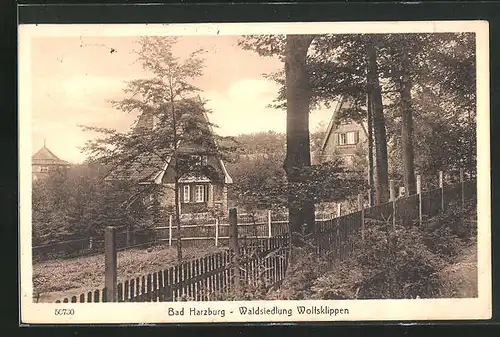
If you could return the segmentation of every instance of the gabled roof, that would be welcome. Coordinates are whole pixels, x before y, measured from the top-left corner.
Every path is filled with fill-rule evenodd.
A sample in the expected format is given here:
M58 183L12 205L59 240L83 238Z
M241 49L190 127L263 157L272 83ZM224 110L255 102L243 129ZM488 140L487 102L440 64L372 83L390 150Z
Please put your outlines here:
M227 184L231 184L234 182L233 181L227 170L223 161L220 157L219 159L219 162L223 171L225 178L225 183ZM205 110L203 110L203 115L205 118L205 119L209 126L211 134L215 134L212 126L209 122L209 119L207 114ZM217 150L219 150L218 145L215 139L214 138L215 145Z
M104 180L129 180L141 183L152 183L159 184L161 183L169 165L172 157L168 155L158 155L151 153L144 153L126 168L119 168L112 171ZM140 132L145 129L149 129L154 128L155 124L153 119L148 118L144 113L139 118L137 123L134 128L134 132ZM228 172L221 158L219 158L219 163L224 174L226 184L231 184L233 181ZM203 109L203 116L209 127L210 133L215 134L211 125L210 125L207 113ZM180 141L177 146L177 149L182 145ZM214 141L217 150L218 148L215 138Z
M157 182L158 178L162 171L166 169L170 160L170 156L163 157L159 155L151 153L143 153L136 158L135 160L125 167L119 167L111 171L109 175L104 179L108 181L115 180L124 180L133 181L139 183L148 183L155 182L160 183L161 179Z
M32 164L43 165L70 165L70 163L64 160L60 159L52 152L47 148L44 143L44 146L32 156Z
M347 101L344 96L342 96L336 106L333 113L331 118L324 138L322 143L321 150L322 151L324 150L327 143L332 133L332 130L335 124L335 120L337 115L340 111L343 108L348 105Z

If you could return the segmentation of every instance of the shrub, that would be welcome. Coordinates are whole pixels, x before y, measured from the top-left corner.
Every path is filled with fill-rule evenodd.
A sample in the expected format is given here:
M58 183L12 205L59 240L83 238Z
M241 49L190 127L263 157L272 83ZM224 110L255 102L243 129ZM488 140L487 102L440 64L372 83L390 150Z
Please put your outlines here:
M475 242L477 234L477 204L473 203L469 203L463 208L457 208L449 210L444 214L443 219L444 224L450 226L455 235L466 243Z
M439 227L432 230L425 231L423 235L425 244L433 253L437 254L441 257L446 260L450 260L460 252L461 248L463 248L463 243L453 232L449 227L443 226L444 227Z
M439 285L438 272L443 265L443 260L427 248L423 239L422 232L416 227L404 227L398 224L394 228L392 222L369 223L366 227L364 245L358 244L351 259L338 263L332 271L317 279L312 288L312 298L321 299L347 299L351 298L376 299L396 299L422 297L432 298L438 294Z
M365 241L355 240L356 246L350 257L343 261L328 261L317 255L314 240L300 236L301 247L292 247L291 262L286 273L286 277L279 289L270 289L259 284L243 287L243 293L238 299L243 300L304 300L387 299L434 298L443 296L443 283L440 272L455 259L475 236L476 231L475 220L475 210L469 206L463 210L450 210L425 222L423 226L404 226L400 223L393 224L391 219L387 222L370 220L365 223ZM233 293L218 298L223 300L237 299Z
M302 300L311 298L312 292L312 288L316 279L320 277L326 266L326 261L317 256L315 246L310 243L300 247L293 247L291 254L291 262L286 272L286 276L279 290L273 292L268 295L267 299L288 300Z
M460 208L455 208L449 209L435 217L430 219L422 228L425 243L433 253L440 255L443 259L451 260L463 250L467 246L476 240L477 230L476 205L467 205L464 209Z
M358 298L360 288L363 275L363 273L359 265L357 265L354 259L350 259L337 264L333 270L315 280L311 289L311 298L320 300L333 299L342 300Z

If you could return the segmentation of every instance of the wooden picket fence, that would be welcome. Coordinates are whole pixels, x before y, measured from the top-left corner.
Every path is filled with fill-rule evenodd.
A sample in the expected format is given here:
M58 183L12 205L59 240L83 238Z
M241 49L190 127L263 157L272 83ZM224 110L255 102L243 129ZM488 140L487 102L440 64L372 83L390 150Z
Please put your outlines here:
M166 243L170 246L174 246L178 237L182 238L183 246L192 245L208 245L223 246L228 245L229 239L229 228L230 226L228 218L211 218L195 220L193 224L182 224L180 230L180 236L177 228L173 223L172 217L169 217L168 226L155 228L155 241ZM246 217L238 220L238 237L241 239L263 239L282 235L288 233L288 220L286 216L269 211L265 216L260 215L255 217Z
M175 266L139 277L117 283L117 302L158 302L181 301L212 301L231 297L235 283L235 256L229 248L227 250L197 259L183 262ZM289 242L288 235L284 235L256 241L239 249L238 266L240 272L239 281L243 289L250 287L263 287L267 289L278 286L284 280L289 257ZM104 288L56 301L58 303L74 303L109 302L107 288Z
M116 234L118 251L135 248L147 248L154 245L163 244L175 247L177 238L181 238L183 247L194 246L227 246L229 241L229 221L228 217L214 218L203 217L181 222L180 235L171 215L167 221L166 225L145 229L130 230L122 226ZM256 215L244 214L238 219L238 237L243 240L262 239L278 236L288 233L288 215L268 210ZM32 247L33 261L40 261L55 258L64 258L103 254L105 250L104 243L104 236L99 236L51 243ZM326 214L317 214L318 219L327 218Z
M365 208L361 196L359 200L359 211L336 218L316 222L316 238L318 253L330 262L341 261L350 257L354 250L356 243L363 239L364 228L376 222L387 221L394 223L399 221L404 225L412 225L416 222L420 222L427 217L435 216L446 209L464 207L466 203L475 198L477 191L476 180L466 182L462 181L448 186L422 191L408 197L396 199L394 191L392 191L391 201L371 207Z

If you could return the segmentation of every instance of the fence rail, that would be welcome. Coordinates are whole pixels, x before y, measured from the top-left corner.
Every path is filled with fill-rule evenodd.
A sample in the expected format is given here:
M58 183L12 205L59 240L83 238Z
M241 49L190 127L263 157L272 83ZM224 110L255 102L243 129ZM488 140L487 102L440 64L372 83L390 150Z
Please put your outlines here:
M210 218L197 218L184 220L181 225L180 234L171 217L166 225L149 229L128 230L125 228L117 233L117 243L119 251L128 249L146 247L158 244L167 244L174 247L178 238L183 241L183 246L192 245L207 245L223 246L227 245L229 236L229 223L227 217L222 219ZM33 260L38 261L61 257L68 258L100 254L104 253L104 236L99 236L52 243L32 247ZM288 215L267 211L265 216L261 214L256 216L245 215L238 219L238 236L242 239L261 239L288 234ZM319 221L327 217L328 213L317 213Z
M166 269L158 271L117 283L117 302L157 302L180 301L211 301L230 296L235 284L235 257L231 250L227 250L196 259L184 262ZM251 244L239 248L239 272L239 278L243 287L261 287L267 289L279 285L284 278L288 264L289 252L288 248L289 240L287 235L255 240ZM108 302L108 289L106 287L86 293L56 301L56 303L75 303Z
M467 201L475 197L477 192L476 180L465 182L459 182L446 187L437 188L406 197L397 199L368 208L360 207L360 211L325 221L317 221L316 232L319 254L331 261L343 260L349 257L354 250L354 242L363 238L363 228L370 225L374 222L381 221L400 222L404 225L410 225L424 218L434 216L446 209L463 207Z

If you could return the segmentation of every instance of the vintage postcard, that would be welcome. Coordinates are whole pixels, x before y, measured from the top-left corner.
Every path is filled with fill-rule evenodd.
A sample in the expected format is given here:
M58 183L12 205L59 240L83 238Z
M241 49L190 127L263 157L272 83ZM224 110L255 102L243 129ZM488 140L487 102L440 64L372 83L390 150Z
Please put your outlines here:
M19 25L20 285L21 322L25 324L258 322L373 321L487 319L491 317L489 64L488 23L484 21L437 21L429 22L269 23L129 25Z

